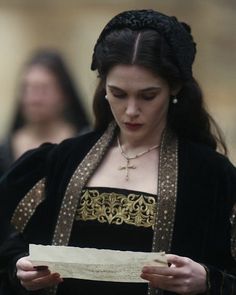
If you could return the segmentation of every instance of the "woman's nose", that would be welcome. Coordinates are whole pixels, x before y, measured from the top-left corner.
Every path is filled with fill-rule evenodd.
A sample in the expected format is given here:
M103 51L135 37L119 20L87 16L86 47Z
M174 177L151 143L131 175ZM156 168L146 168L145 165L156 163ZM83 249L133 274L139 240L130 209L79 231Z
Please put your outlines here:
M126 114L129 116L136 116L138 115L140 111L137 101L133 100L135 99L131 99L127 101Z

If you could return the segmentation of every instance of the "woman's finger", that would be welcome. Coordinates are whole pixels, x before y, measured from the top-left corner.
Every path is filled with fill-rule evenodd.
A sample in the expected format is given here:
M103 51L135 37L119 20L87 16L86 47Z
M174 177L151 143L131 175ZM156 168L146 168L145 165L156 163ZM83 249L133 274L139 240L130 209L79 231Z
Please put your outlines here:
M184 257L176 255L170 254L165 255L167 256L167 261L168 263L177 267L182 267L188 265L192 262L192 260L186 257Z
M34 266L33 265L29 260L29 256L25 257L23 257L18 260L16 264L16 268L19 269L27 271L32 271L34 270Z
M63 280L58 273L52 273L54 274L50 274L47 276L42 277L31 281L22 281L21 284L28 290L32 290L30 291L51 287L60 283L64 281Z
M154 288L158 288L163 289L168 291L172 291L176 289L178 283L176 281L173 277L157 275L154 274L142 273L140 277L148 281L149 281L150 286Z
M21 270L17 270L17 271L16 275L19 280L24 281L32 281L32 280L47 276L51 273L50 272L48 269L47 269L40 271L36 270L30 271Z
M179 270L174 268L166 267L161 267L149 266L145 266L142 268L142 272L147 274L151 274L165 276L174 276L178 275Z

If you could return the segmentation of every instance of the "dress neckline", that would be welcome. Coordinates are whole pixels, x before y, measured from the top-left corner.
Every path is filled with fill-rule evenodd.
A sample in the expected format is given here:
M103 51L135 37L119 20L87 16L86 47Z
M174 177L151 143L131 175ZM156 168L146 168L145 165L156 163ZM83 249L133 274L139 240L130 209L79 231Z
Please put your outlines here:
M134 190L130 189L122 188L113 187L99 186L85 186L83 190L96 190L110 192L118 192L122 193L126 192L128 194L132 193L139 194L139 195L142 194L144 195L156 197L156 194L151 193L147 192Z

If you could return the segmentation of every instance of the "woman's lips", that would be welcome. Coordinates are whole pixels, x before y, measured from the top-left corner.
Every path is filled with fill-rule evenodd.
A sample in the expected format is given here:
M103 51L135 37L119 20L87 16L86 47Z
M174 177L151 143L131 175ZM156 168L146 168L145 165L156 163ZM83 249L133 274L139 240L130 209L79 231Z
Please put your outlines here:
M140 128L141 128L142 124L134 123L125 123L126 128L130 130L136 130Z

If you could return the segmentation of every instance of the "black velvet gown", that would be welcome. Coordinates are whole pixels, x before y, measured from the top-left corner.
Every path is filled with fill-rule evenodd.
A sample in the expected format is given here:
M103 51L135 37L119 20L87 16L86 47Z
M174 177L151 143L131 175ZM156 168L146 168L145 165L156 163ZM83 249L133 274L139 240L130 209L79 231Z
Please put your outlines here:
M95 132L76 138L67 140L59 145L45 144L38 149L29 152L16 162L0 181L0 196L2 205L0 209L0 220L2 227L1 235L2 243L0 247L0 272L3 294L32 294L23 289L15 277L15 262L18 258L26 255L29 243L64 245L138 251L152 251L153 247L154 231L156 238L156 250L188 257L206 266L209 273L208 281L209 289L207 294L214 295L236 295L236 283L235 271L236 267L235 226L234 204L236 203L236 169L225 157L203 145L190 142L178 138L178 148L174 150L173 158L171 154L165 155L165 149L161 150L159 173L163 178L159 183L160 188L156 196L143 192L127 191L116 188L86 188L86 182L94 169L95 162L100 162L114 136L110 138L104 137L108 144L103 150L101 140L102 133ZM121 202L120 195L124 199L133 194L138 199L141 195L145 195L145 205L151 201L152 213L146 211L146 216L142 218L144 226L135 221L129 223L123 214L122 222L116 218L116 213L100 217L93 212L89 218L83 216L82 211L84 194L90 192L91 201L94 197L90 190L95 190L97 196L114 194L118 199L117 206L124 209L127 204ZM58 287L57 294L63 295L80 294L147 294L147 284L127 284L67 279ZM62 212L71 212L74 207L64 208L64 202L70 195L76 207L72 219L66 214L67 227L63 228L60 222ZM19 219L21 209L30 207L26 212L27 218L21 223ZM103 199L108 213L111 208L111 203ZM33 294L47 294L48 290L33 291ZM67 242L58 238L61 232L67 237ZM173 168L171 159L176 159L177 165ZM161 224L166 231L166 235L161 232ZM159 246L169 236L169 242ZM162 210L165 202L168 210ZM169 193L166 198L166 187ZM162 294L173 294L168 291ZM174 198L168 198L172 194ZM79 164L80 169L76 170Z

